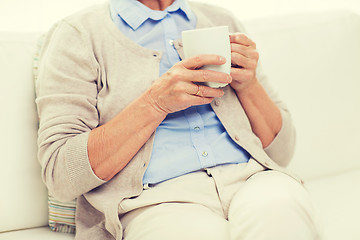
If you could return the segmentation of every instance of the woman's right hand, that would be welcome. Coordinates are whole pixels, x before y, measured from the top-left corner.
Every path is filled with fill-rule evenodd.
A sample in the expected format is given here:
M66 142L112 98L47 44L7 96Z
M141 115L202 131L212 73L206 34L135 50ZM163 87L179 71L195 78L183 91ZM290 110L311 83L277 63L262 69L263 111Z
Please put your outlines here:
M158 79L156 80L147 93L148 99L151 105L157 110L166 114L186 109L192 106L197 105L209 104L215 97L221 97L224 93L222 89L217 89L202 85L195 84L196 82L200 83L209 82L230 83L232 79L230 75L225 73L208 70L198 69L205 65L221 65L225 63L226 59L217 55L199 55L180 62L176 64L167 72Z

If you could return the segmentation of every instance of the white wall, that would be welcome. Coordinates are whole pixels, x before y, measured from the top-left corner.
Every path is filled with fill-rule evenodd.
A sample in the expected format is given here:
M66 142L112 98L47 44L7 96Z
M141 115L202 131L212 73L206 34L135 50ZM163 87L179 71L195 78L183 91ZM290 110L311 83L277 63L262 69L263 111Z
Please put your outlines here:
M93 4L105 2L107 0L0 0L0 31L43 31L48 29L54 22L71 13ZM241 0L196 0L215 4L227 8L236 13L239 18L245 20L259 17L269 15L288 13L321 9L342 8L354 9L360 12L360 0L253 0L249 1Z

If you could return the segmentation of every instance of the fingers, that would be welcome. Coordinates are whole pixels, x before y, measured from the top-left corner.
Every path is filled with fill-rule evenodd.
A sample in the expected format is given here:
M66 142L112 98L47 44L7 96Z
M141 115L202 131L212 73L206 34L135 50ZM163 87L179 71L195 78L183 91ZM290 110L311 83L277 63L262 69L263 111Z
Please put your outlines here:
M195 82L203 82L201 83L208 82L229 83L232 81L231 75L229 74L224 73L210 70L196 70L192 71L192 81Z
M256 69L258 61L258 59L256 58L250 58L236 52L232 52L231 56L232 58L232 62L231 62L234 67L240 67L250 69Z
M169 86L165 91L159 93L163 97L155 97L155 99L160 99L156 102L161 110L162 109L167 113L183 110L189 107L194 106L206 104L210 104L214 98L221 97L225 94L222 89L217 89L206 86L201 85L197 85L193 83L183 82L178 82L177 84Z
M230 43L234 43L239 44L250 47L256 48L256 43L249 38L246 34L242 33L235 33L230 35Z
M213 98L200 97L196 96L191 96L189 97L191 102L192 102L192 106L196 106L200 105L209 104L215 99Z
M257 50L255 48L243 45L232 43L231 46L231 52L234 53L238 53L244 56L245 57L254 59L258 60L259 58L259 54Z
M166 113L170 113L186 109L191 106L211 103L214 98L221 97L225 94L222 89L217 89L202 85L201 82L214 82L229 83L233 80L229 74L208 70L197 69L198 66L202 66L209 63L214 64L221 64L225 61L218 56L212 55L203 55L177 63L157 80L153 84L149 92L149 98L156 108L160 109ZM199 85L193 83L199 81ZM185 67L191 67L189 69Z
M189 100L190 101L191 101L193 105L197 105L210 104L213 100L214 98L221 97L224 95L224 91L221 89L217 89L202 85L198 85L192 84L196 86L197 86L197 90L195 94L191 94L188 96Z
M193 70L198 69L206 65L221 65L225 63L226 62L226 58L221 56L216 55L204 54L205 55L200 55L192 57L188 59L182 61L183 66L188 69L192 69Z
M232 80L231 75L229 74L224 73L210 70L190 70L183 67L174 67L164 75L169 81L175 84L177 82L186 82L190 83L195 82L209 82L230 83Z
M196 93L190 93L191 95L202 98L211 98L222 97L224 93L222 89L213 88L206 86L202 85L192 84L197 87L196 92L194 91L191 91Z
M178 83L173 85L172 86L172 95L182 95L184 94L192 96L207 98L213 98L222 97L224 93L222 89L218 88L212 88L204 85L191 83L181 82Z
M232 65L235 66L240 66L244 68L251 69L256 69L259 58L259 54L257 50L256 49L256 44L249 38L244 34L238 33L236 34L230 35L231 48L232 56Z
M232 65L231 74L233 80L231 84L233 89L238 92L245 88L256 80L256 70L259 58L259 54L256 48L256 44L249 37L244 34L240 33L237 33L230 35L231 51L231 61Z
M221 65L226 62L226 58L216 55L199 55L179 62L171 72L169 72L170 76L168 78L176 80L180 77L182 81L193 82L207 82L230 83L232 80L230 74L214 71L202 69L198 69L206 65Z
M231 72L232 77L238 81L243 82L245 80L252 79L256 76L255 72L245 68L233 68L232 67Z

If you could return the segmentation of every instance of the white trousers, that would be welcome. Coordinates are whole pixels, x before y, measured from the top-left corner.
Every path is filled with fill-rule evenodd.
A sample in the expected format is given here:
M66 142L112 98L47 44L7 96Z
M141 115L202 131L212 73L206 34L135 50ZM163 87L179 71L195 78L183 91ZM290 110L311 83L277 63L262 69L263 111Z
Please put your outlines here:
M155 185L144 191L139 197L122 201L121 206L122 213L120 219L124 229L124 240L131 240L233 240L305 240L320 239L318 227L312 204L306 191L300 183L284 173L269 170L265 171L261 165L251 159L247 164L218 166L204 171L192 173Z

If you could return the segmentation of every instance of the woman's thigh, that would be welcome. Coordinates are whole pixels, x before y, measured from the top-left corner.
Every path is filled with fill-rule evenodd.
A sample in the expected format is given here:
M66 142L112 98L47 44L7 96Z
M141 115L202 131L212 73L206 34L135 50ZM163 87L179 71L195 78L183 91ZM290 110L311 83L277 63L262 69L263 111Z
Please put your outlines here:
M124 228L124 239L127 240L182 240L190 240L194 239L199 240L203 239L210 240L225 240L229 239L228 224L227 220L226 220L206 207L198 204L188 203L163 203L151 206L135 210L126 214L121 220Z

